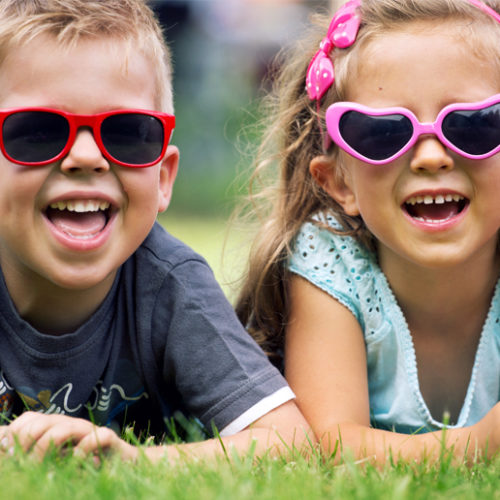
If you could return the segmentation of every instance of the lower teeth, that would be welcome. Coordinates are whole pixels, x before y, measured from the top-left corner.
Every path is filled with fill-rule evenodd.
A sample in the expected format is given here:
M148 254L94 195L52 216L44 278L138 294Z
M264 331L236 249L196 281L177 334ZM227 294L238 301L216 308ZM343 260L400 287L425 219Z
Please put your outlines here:
M423 222L432 223L440 223L448 220L452 218L454 216L449 216L449 217L442 219L431 219L420 217L414 217L415 220Z
M86 240L90 239L96 236L99 233L87 234L79 234L81 235L72 234L72 233L68 231L64 231L67 235L75 239Z

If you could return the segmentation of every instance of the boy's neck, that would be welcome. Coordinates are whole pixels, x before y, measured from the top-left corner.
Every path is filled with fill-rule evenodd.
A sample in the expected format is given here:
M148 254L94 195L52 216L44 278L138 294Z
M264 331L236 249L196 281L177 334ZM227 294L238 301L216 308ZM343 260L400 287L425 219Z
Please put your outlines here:
M25 280L21 279L13 273L4 270L4 277L8 291L19 315L39 332L50 335L60 335L73 332L89 319L102 303L112 286L116 275L116 271L92 289L80 290L70 290L59 287L40 278L30 280L28 285Z

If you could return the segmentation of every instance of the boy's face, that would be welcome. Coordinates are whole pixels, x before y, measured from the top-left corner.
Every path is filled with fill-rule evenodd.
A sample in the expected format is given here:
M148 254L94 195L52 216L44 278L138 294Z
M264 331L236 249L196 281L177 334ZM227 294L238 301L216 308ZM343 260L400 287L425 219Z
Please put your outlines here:
M22 294L22 288L50 285L65 289L101 291L101 295L107 293L118 268L138 247L150 231L158 212L167 208L177 169L178 151L174 146L169 146L164 160L155 166L144 168L130 168L114 165L103 157L90 130L81 128L72 149L61 161L44 166L29 167L11 163L0 153L0 260L9 290L15 289ZM49 107L80 114L90 114L112 110L132 108L155 110L156 106L152 64L137 51L130 50L126 61L124 42L102 39L82 41L70 49L62 49L52 38L40 37L12 51L0 68L0 109L20 107Z

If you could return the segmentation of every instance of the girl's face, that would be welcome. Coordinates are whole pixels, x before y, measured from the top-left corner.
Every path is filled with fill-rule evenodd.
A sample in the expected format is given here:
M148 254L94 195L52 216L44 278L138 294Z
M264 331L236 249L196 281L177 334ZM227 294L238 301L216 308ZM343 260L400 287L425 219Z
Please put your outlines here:
M346 167L345 186L338 186L332 179L320 180L323 186L344 208L349 215L361 215L367 227L379 241L379 256L382 267L388 259L397 259L427 267L452 266L481 255L495 255L500 218L500 154L483 160L466 159L444 147L434 135L422 135L412 149L399 158L385 165L372 165L356 159L341 151L341 160ZM421 122L434 122L439 111L448 104L479 102L500 92L500 80L496 67L477 56L460 36L460 26L451 23L439 24L439 30L425 22L406 26L404 31L394 31L372 41L361 53L358 69L348 81L346 100L377 108L400 106L411 110ZM317 179L322 177L315 169L313 160L310 171Z

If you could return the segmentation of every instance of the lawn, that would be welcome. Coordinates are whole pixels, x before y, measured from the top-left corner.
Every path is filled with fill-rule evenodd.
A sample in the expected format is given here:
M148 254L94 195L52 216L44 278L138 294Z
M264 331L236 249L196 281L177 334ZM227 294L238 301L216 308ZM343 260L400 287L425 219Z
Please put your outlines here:
M134 465L120 462L114 458L107 458L99 468L89 461L71 458L49 458L38 464L29 458L21 456L6 459L0 469L0 479L2 486L2 498L27 499L80 499L107 500L167 498L171 500L221 500L226 499L249 500L261 499L276 500L365 499L369 500L500 499L500 461L488 466L452 467L447 460L435 466L407 465L390 466L381 471L373 468L350 464L334 467L327 463L319 463L314 457L310 464L300 457L290 461L266 458L256 462L249 458L230 463L223 459L211 463L201 462L172 467L165 463L152 466L144 460Z

